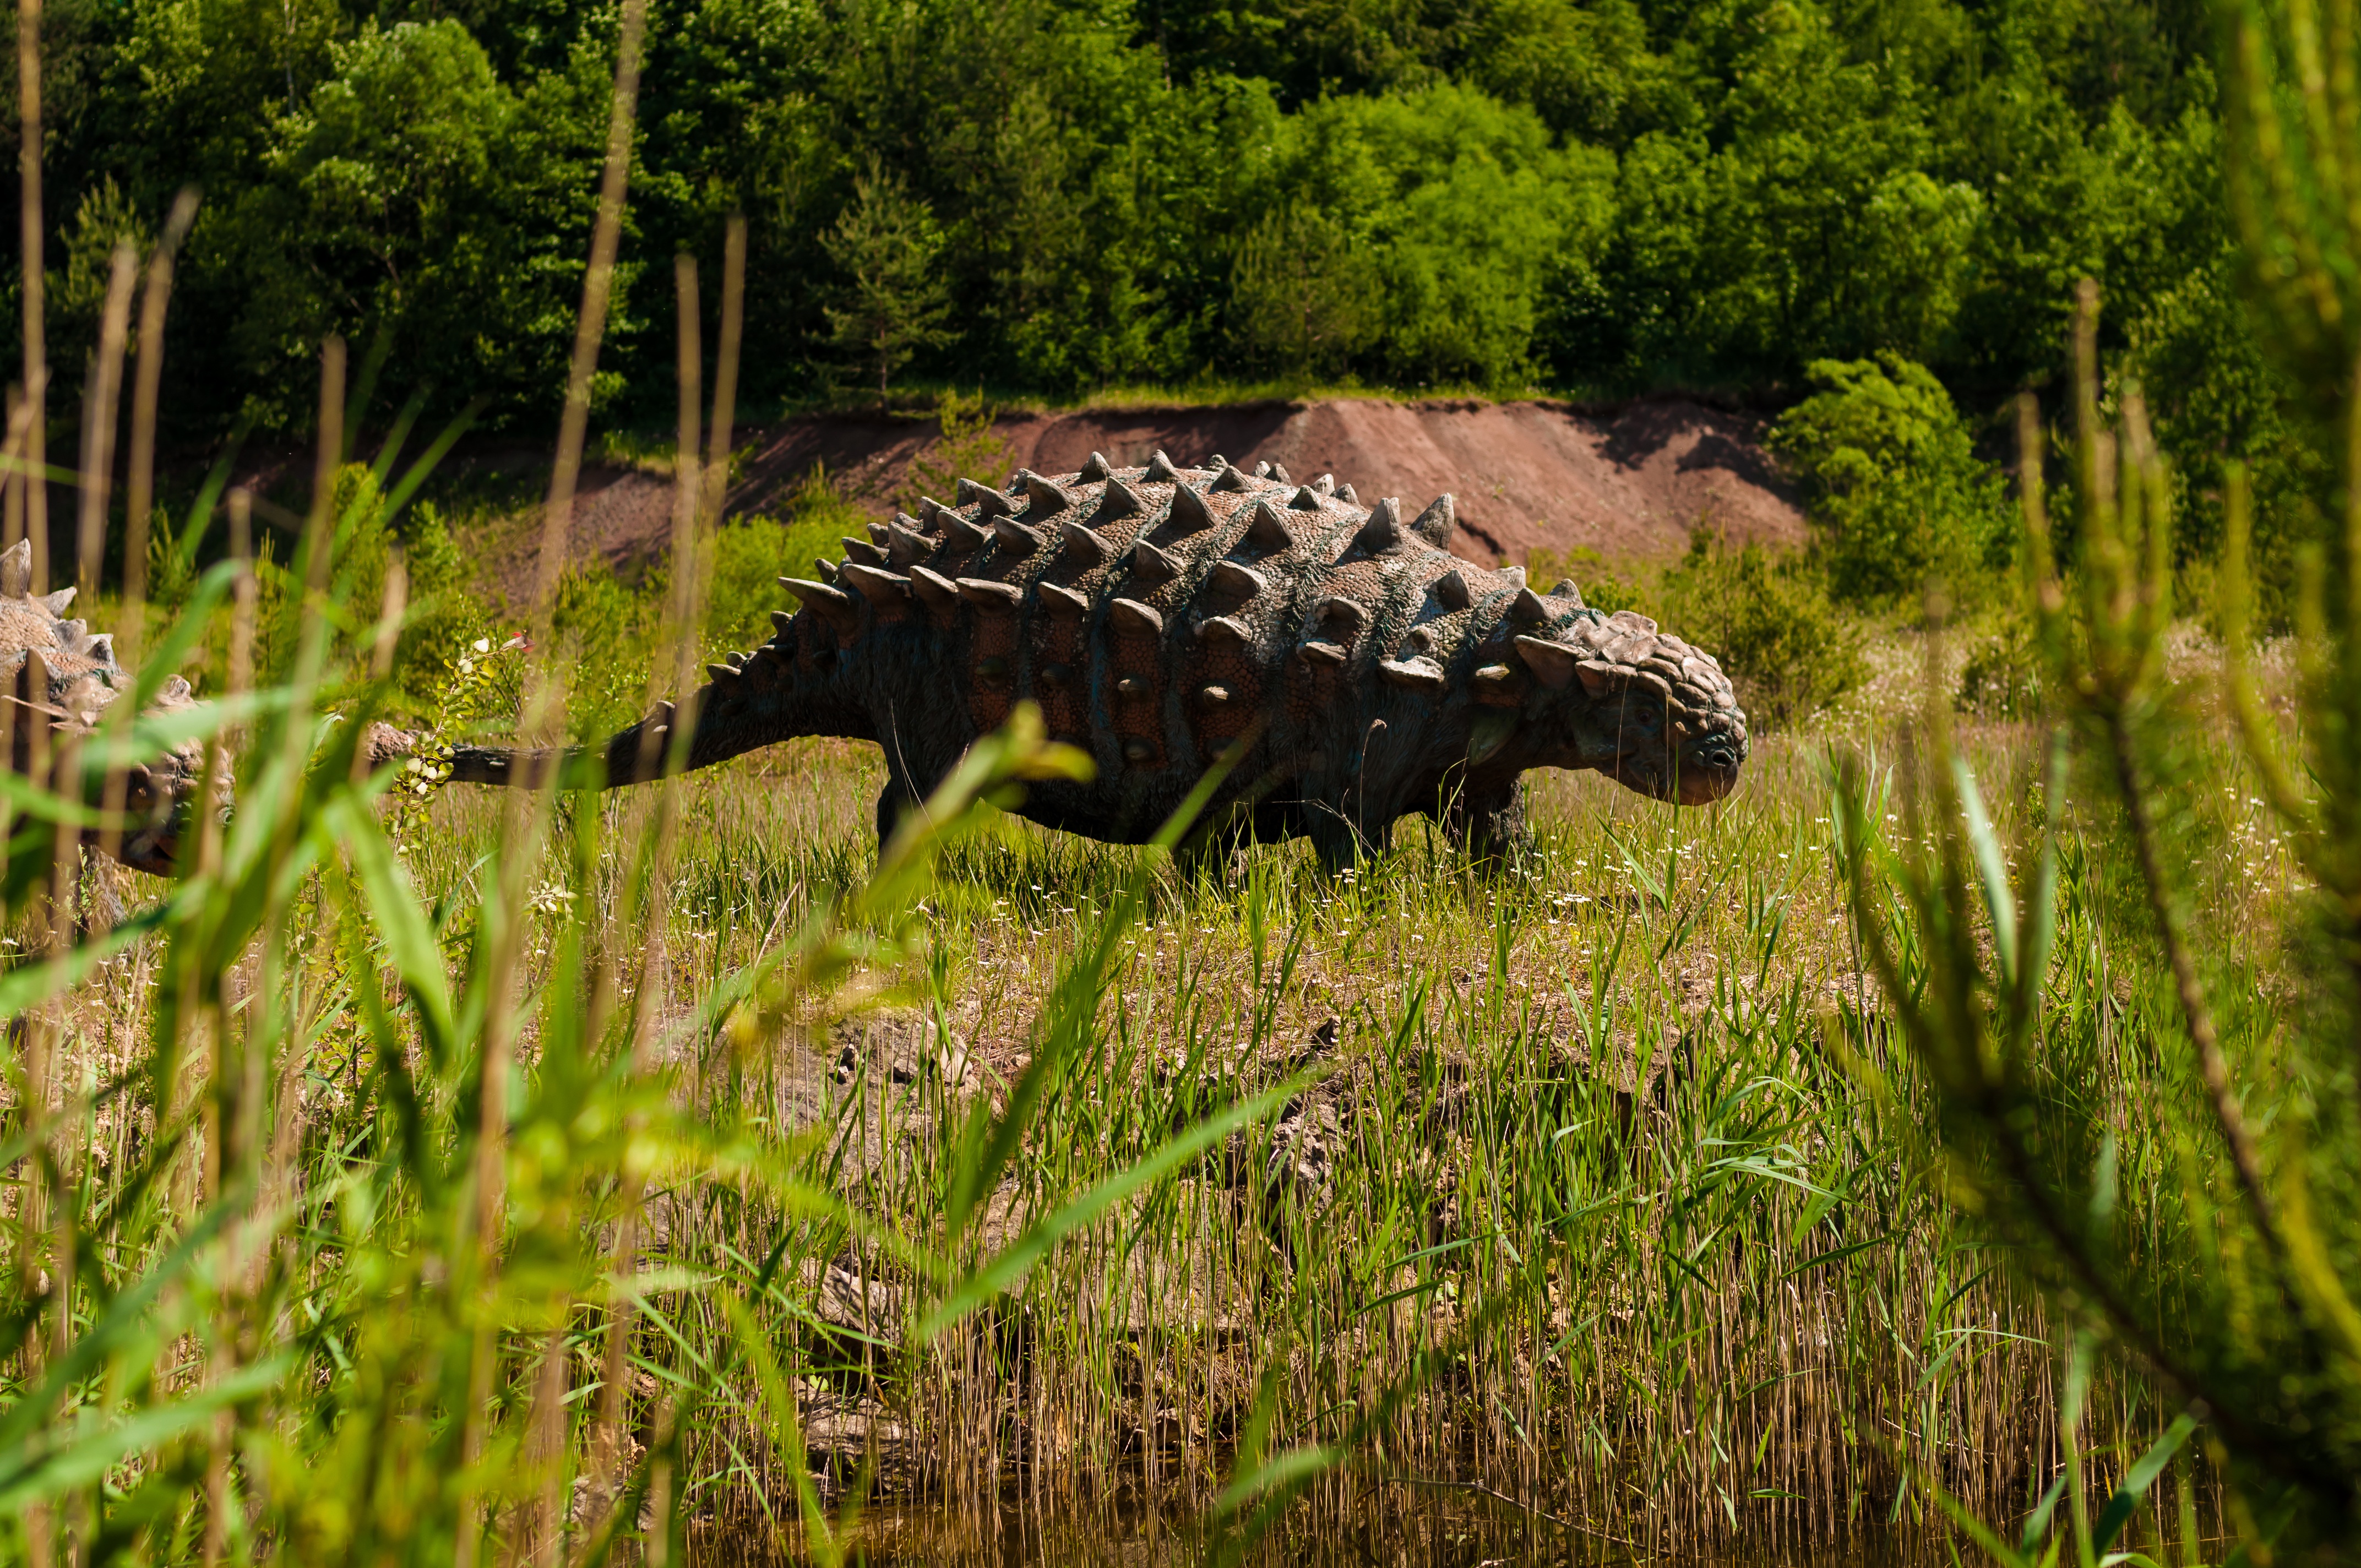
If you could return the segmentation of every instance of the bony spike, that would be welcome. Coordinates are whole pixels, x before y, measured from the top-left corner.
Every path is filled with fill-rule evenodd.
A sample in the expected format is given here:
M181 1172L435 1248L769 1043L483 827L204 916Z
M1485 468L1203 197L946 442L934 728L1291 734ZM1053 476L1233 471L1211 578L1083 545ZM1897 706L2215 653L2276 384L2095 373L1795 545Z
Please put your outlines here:
M1455 497L1447 492L1433 499L1411 525L1411 532L1428 543L1439 549L1446 546L1456 523Z

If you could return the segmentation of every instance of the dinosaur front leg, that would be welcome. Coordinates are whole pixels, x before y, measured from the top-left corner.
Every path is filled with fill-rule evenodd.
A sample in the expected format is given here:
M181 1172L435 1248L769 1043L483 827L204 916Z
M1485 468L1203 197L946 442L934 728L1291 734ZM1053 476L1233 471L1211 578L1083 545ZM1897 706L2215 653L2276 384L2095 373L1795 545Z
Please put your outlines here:
M1323 876L1333 881L1342 873L1357 867L1368 847L1352 823L1334 808L1317 805L1306 816L1305 833L1311 840Z
M1531 850L1533 842L1526 813L1526 789L1521 774L1498 784L1457 787L1445 804L1440 821L1447 841L1466 852L1471 861L1480 866L1503 869L1514 865Z
M889 775L876 800L874 821L881 861L893 834L905 817L920 808L922 802L918 794L898 773L889 771Z

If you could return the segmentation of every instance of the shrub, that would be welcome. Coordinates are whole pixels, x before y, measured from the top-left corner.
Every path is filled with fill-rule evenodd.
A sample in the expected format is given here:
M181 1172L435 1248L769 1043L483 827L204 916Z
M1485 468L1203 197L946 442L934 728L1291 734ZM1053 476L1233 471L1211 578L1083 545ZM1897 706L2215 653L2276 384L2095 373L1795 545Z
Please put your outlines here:
M708 654L752 648L771 637L770 611L789 603L774 579L782 576L809 576L816 558L837 555L839 535L860 531L863 519L839 501L835 507L800 508L785 520L765 516L743 518L719 531L704 624Z
M1955 602L1979 604L2004 576L2013 550L2012 519L1999 476L1974 456L1970 433L1938 380L1921 366L1888 352L1872 360L1815 362L1808 374L1823 389L1785 413L1773 429L1770 444L1794 465L1806 485L1816 553L1825 565L1829 587L1839 598L1863 605L1892 604L1916 597L1932 577L1944 579Z
M603 561L593 561L569 566L558 582L552 608L551 626L560 666L572 671L566 709L568 735L578 743L601 739L636 719L645 703L653 659L653 633L661 621L664 601L660 593L632 592Z
M1642 587L1608 570L1604 558L1597 550L1578 545L1562 553L1543 547L1528 553L1525 567L1528 579L1539 592L1545 592L1559 580L1574 581L1586 604L1610 615L1623 609L1643 609L1647 595Z
M1866 674L1861 626L1831 598L1822 570L1809 554L1773 555L1756 543L1732 549L1723 536L1699 527L1684 559L1665 574L1660 598L1668 630L1713 655L1731 680L1752 726L1759 732L1797 725L1861 683Z
M1386 301L1383 283L1370 258L1324 215L1290 205L1273 210L1240 241L1234 268L1230 315L1240 357L1246 363L1272 367L1282 377L1334 376L1369 341Z
M2288 372L2263 351L2238 295L2234 262L2227 257L2158 296L2125 328L2130 348L2109 380L2118 404L2122 389L2136 384L2148 400L2174 490L2173 560L2183 575L2183 602L2210 606L2211 596L2186 592L2220 549L2223 534L2222 468L2226 460L2245 463L2254 489L2255 568L2263 617L2273 626L2289 620L2296 598L2297 561L2306 542L2322 538L2334 488L2333 454L2338 439L2301 400Z
M962 396L955 389L943 392L937 401L938 438L912 460L895 500L905 511L915 511L923 497L949 502L954 497L958 480L965 477L998 485L1013 452L1009 443L995 433L995 409L985 401L980 390L972 396ZM824 488L828 483L824 473L814 477ZM806 495L798 495L797 506L805 504Z
M406 529L405 561L408 573L410 611L397 652L395 679L402 701L414 716L441 711L454 685L456 651L493 633L493 621L476 589L473 563L456 542L441 511L430 502L421 502L412 510Z
M332 632L341 652L368 646L379 614L392 546L384 499L375 473L367 465L346 464L336 471L329 504L335 528L331 550L330 578L338 585L344 620ZM269 682L286 679L302 641L304 593L291 574L300 566L300 552L291 550L289 563L279 563L273 536L266 531L258 541L256 569L258 577L256 671Z
M2013 719L2037 717L2043 708L2042 652L2027 618L2015 611L2004 616L1995 629L1971 643L1971 652L1962 668L1956 705L1962 710L1989 718Z
M791 496L785 519L759 514L735 520L716 531L703 621L703 651L708 658L757 646L772 636L771 610L789 604L776 579L782 576L811 577L816 559L840 555L840 536L863 536L868 518L842 497L823 467L816 467ZM669 583L669 561L663 561L650 574L642 594L660 606Z

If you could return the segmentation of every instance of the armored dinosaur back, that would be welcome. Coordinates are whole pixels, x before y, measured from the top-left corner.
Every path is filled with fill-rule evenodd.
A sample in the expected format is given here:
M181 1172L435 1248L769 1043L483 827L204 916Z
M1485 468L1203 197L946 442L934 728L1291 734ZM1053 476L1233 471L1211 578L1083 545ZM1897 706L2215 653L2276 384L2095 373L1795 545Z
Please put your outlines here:
M763 648L711 666L713 683L694 697L689 764L701 765L797 734L845 735L881 742L890 778L880 822L924 792L1020 700L1038 702L1050 732L1097 759L1093 783L1042 786L1025 810L1038 820L1115 842L1145 839L1224 751L1246 740L1246 758L1215 801L1257 835L1310 834L1330 860L1348 858L1403 811L1425 811L1478 837L1513 837L1518 774L1534 765L1600 768L1643 793L1696 803L1727 793L1746 753L1745 720L1715 662L1635 615L1599 616L1568 582L1541 596L1514 570L1487 570L1444 551L1455 520L1447 494L1407 523L1391 499L1369 507L1325 476L1303 484L1268 464L1249 474L1220 458L1186 469L1158 454L1141 467L1116 468L1098 455L1072 475L1018 474L1006 491L963 479L952 504L932 501L853 539L817 579L781 578L801 605ZM608 745L609 782L645 778L676 713L667 706ZM521 776L515 753L475 751L456 758L455 777L500 783Z

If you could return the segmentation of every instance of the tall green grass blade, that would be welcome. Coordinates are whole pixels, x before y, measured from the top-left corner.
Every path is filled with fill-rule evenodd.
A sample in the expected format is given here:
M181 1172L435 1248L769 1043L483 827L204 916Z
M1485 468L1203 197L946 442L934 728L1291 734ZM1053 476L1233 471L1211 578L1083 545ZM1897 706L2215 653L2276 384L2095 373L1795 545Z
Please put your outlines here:
M2135 1513L2159 1475L2197 1429L2198 1421L2186 1412L2179 1417L2130 1469L2101 1514L2092 1530L2093 1551L2105 1553Z

